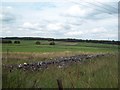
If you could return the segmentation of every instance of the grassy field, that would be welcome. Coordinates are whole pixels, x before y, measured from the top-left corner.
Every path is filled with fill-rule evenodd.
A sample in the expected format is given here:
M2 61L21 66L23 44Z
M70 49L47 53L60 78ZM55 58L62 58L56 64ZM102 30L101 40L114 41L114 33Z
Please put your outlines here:
M64 56L70 56L75 55L82 54L111 53L111 55L97 58L89 60L85 63L84 64L76 63L71 64L69 67L65 68L61 68L61 69L55 66L51 66L47 69L39 71L33 71L35 72L30 71L14 70L16 71L9 72L9 70L5 68L3 68L3 88L56 88L58 87L57 83L57 79L63 80L62 81L63 87L66 88L114 88L118 87L118 51L119 47L116 45L103 44L85 43L77 42L79 43L67 42L56 42L55 41L56 45L49 45L49 41L41 41L41 45L36 45L34 40L23 40L22 39L21 44L3 44L2 49L2 63L6 65L7 64L20 64L25 62L29 63L38 61L49 60L50 58L54 58Z
M119 47L115 45L101 44L85 43L81 42L83 43L78 42L80 43L68 42L56 42L55 41L56 45L49 45L50 42L46 41L42 41L41 44L42 45L36 45L34 40L23 40L22 39L21 44L3 44L3 46L2 51L5 52L7 51L7 49L11 52L40 52L38 53L42 52L40 53L47 52L58 52L69 51L73 51L88 52L96 52L94 53L99 52L112 52L117 51L115 50Z

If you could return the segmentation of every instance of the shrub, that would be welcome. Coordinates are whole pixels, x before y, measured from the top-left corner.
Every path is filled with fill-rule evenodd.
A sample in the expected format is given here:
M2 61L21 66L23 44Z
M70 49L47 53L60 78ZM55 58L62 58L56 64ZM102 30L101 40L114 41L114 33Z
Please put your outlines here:
M20 41L14 41L14 44L20 44Z
M12 41L10 40L2 40L2 43L7 44L12 44Z
M55 45L55 44L54 40L52 43L51 41L49 45Z
M38 41L36 41L36 44L38 45L42 44Z

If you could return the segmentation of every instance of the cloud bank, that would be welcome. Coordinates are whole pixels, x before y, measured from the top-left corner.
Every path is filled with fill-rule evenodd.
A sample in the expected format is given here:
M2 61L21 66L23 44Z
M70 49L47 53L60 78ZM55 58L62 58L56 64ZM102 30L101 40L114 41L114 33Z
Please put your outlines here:
M53 2L47 1L47 0L43 2L38 2L37 0L34 2L19 2L12 0L12 2L8 2L3 0L2 7L2 9L0 9L0 19L2 26L2 33L1 37L14 36L23 37L27 36L28 37L32 36L37 37L43 37L62 38L70 38L89 39L96 39L109 40L107 39L114 40L118 40L118 22L117 24L118 16L118 9L117 4L118 6L117 0L113 2L112 0L107 0L107 2L103 2L102 0L92 0L92 2L85 0L87 1L73 0L69 0L65 2L59 1L58 3L58 0Z

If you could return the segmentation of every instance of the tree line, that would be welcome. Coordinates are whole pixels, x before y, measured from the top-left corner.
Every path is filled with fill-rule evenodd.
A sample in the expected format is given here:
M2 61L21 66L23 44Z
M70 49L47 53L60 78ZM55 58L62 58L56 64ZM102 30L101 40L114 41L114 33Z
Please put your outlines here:
M110 40L91 40L85 39L87 40L79 39L75 39L69 38L65 39L61 39L47 38L33 37L6 37L4 38L0 38L3 40L1 41L6 40L44 40L53 41L51 42L55 41L59 41L72 42L81 42L94 43L108 44L113 44L120 45L120 41Z
M2 40L2 42L0 43L7 44L12 44L12 43L16 44L20 44L22 42L18 41L6 40ZM42 43L40 41L36 41L35 43L36 45L40 45ZM54 41L50 41L49 45L55 45L55 42Z
M2 40L0 43L8 44L12 44L13 42L10 40ZM20 41L14 41L14 44L20 44Z

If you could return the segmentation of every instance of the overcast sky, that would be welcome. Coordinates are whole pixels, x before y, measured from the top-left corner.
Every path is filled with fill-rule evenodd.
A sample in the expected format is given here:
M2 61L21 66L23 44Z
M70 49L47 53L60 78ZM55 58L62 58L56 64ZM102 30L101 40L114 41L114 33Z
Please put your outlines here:
M44 0L46 1L40 0L2 0L2 9L0 9L0 21L2 25L2 31L0 31L0 36L3 37L13 36L14 37L43 37L48 38L46 37L55 38L72 38L87 39L91 39L114 40L118 40L118 0L91 0L68 0L64 1L60 0Z

